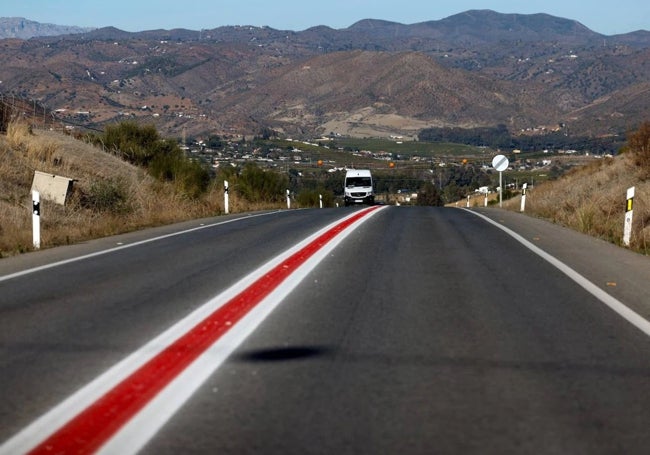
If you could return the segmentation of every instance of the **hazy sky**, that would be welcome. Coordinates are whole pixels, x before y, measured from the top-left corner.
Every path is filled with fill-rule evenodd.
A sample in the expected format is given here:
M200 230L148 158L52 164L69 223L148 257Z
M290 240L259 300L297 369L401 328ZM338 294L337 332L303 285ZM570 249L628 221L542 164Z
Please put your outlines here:
M629 32L642 29L650 31L650 2L646 0L547 0L540 2L505 0L478 1L462 0L438 2L431 0L146 0L1 0L0 17L21 17L44 23L93 27L113 26L126 31L181 28L196 30L213 28L224 25L242 25L269 26L276 29L297 31L318 25L326 25L336 29L345 28L362 19L379 19L408 24L440 19L472 9L489 9L502 13L544 13L575 20L597 32L608 35Z

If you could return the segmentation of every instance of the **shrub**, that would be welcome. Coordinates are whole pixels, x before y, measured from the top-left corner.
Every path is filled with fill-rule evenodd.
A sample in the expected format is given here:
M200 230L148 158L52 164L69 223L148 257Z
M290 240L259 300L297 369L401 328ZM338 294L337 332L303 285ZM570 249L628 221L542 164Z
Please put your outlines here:
M189 160L178 147L175 143L168 141L164 141L157 151L148 168L150 174L159 180L173 182L179 191L191 198L196 198L206 191L210 181L210 176L207 170L198 163Z
M129 211L127 184L121 179L112 179L110 180L99 180L92 183L88 192L82 198L82 205L91 209L104 212L116 213L124 213Z
M161 181L173 182L178 190L190 198L195 198L206 192L210 179L209 172L198 163L191 162L185 155L174 140L160 138L154 126L140 126L133 122L124 122L107 128L103 138L91 138L93 143L101 142L103 146L115 152L124 159L136 165L145 167L152 176Z
M10 145L17 149L23 148L21 146L25 143L26 139L34 135L31 127L28 123L20 121L11 121L7 126L7 133L6 135Z
M147 166L157 153L161 139L158 134L154 125L140 126L134 122L123 122L119 124L107 126L103 139L104 146L131 163L142 166Z
M634 155L637 166L639 166L642 173L642 178L646 179L650 177L650 121L645 121L639 128L639 129L628 136L628 145L629 149Z
M320 207L320 196L322 196L323 207L334 207L334 197L333 192L322 189L317 189L315 190L304 190L299 192L296 197L296 200L300 207L312 207L316 208Z
M271 171L266 172L250 162L244 168L241 173L237 178L235 186L236 191L244 198L251 202L282 202L286 197L286 191L289 183L287 177Z
M165 142L165 143L157 147L156 152L148 166L148 170L151 175L157 179L163 181L174 181L176 177L179 173L182 167L187 160L183 155L180 149L171 145L169 142Z
M442 206L444 205L441 194L434 184L430 182L426 182L423 186L418 193L417 201L417 205L424 206Z
M2 99L0 102L0 132L7 132L9 125L14 117L14 113L15 109L12 105Z

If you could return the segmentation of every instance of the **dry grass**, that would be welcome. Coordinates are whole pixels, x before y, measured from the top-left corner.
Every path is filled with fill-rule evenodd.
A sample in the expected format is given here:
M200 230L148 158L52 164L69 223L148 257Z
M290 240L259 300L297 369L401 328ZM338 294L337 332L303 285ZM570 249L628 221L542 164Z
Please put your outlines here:
M611 159L603 159L569 173L559 180L544 183L527 192L526 213L546 219L592 236L600 238L618 245L622 245L627 188L635 186L633 229L630 248L645 254L650 253L650 182L645 177L646 171L638 165L631 154L624 154ZM504 207L513 210L519 210L520 206L519 198L504 202Z
M218 215L223 212L223 187L216 183L201 198L192 200L177 192L173 184L156 181L143 170L97 148L66 135L47 131L33 131L25 124L10 124L6 137L0 137L0 257L32 250L31 186L35 170L75 179L74 190L65 207L46 201L41 204L41 248L63 245L153 226L191 219ZM98 183L122 189L125 202L114 210L99 210L95 207L89 207L88 198ZM230 209L232 213L266 207L252 207L234 197L230 197Z

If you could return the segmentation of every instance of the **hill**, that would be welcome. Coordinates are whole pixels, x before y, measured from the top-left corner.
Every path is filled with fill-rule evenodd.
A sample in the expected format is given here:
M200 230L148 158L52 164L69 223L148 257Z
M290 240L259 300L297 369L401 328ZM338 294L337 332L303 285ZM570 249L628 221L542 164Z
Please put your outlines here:
M348 30L366 32L379 37L386 41L396 38L414 38L438 40L449 43L463 43L479 46L494 44L504 41L513 42L521 41L534 43L560 39L567 44L582 45L591 43L602 38L600 34L594 32L578 22L545 14L504 14L489 10L471 10L436 21L429 21L407 26L386 21L364 20L352 25Z
M542 123L545 119L541 113L552 109L551 103L540 102L541 89L529 86L527 91L518 83L493 80L470 73L447 68L422 53L401 53L352 51L331 53L305 60L299 67L293 66L283 71L263 86L251 88L249 92L226 100L221 109L225 116L232 118L242 111L256 119L263 119L291 134L298 133L295 126L325 134L332 132L355 136L386 136L398 131L413 136L426 125L480 125L489 117L492 122L507 124L517 128Z
M255 134L265 128L306 136L330 133L387 136L392 134L415 136L420 129L438 126L482 127L505 123L512 132L566 125L572 133L589 136L623 134L642 122L650 109L650 95L641 88L650 81L650 32L642 31L609 37L593 32L578 22L543 14L526 15L502 14L487 10L472 10L440 20L408 25L368 19L339 30L321 26L298 32L275 30L268 27L220 27L210 30L154 30L132 33L110 27L77 34L19 40L10 38L0 41L2 87L6 93L32 99L52 109L62 121L96 127L130 117L153 123L166 135ZM633 94L634 104L623 102Z

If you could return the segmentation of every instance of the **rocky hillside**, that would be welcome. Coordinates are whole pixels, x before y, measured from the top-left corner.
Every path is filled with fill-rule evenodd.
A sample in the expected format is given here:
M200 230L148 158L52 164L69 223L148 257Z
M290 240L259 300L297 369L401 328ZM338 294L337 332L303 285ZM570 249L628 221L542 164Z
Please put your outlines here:
M492 126L505 123L511 131L553 129L564 123L573 134L600 135L620 134L637 126L650 110L650 95L646 89L650 79L650 32L640 31L625 35L603 36L572 20L542 14L530 15L502 14L486 10L470 11L441 20L408 25L366 19L340 31L321 26L298 32L282 31L264 27L221 27L211 30L157 30L134 33L105 28L79 34L23 40L7 39L0 41L3 64L0 68L1 87L5 93L36 100L67 122L100 127L104 123L133 117L154 123L163 134L255 134L262 128L271 128L290 135L339 133L364 136L397 134L413 136L421 129L434 126Z

